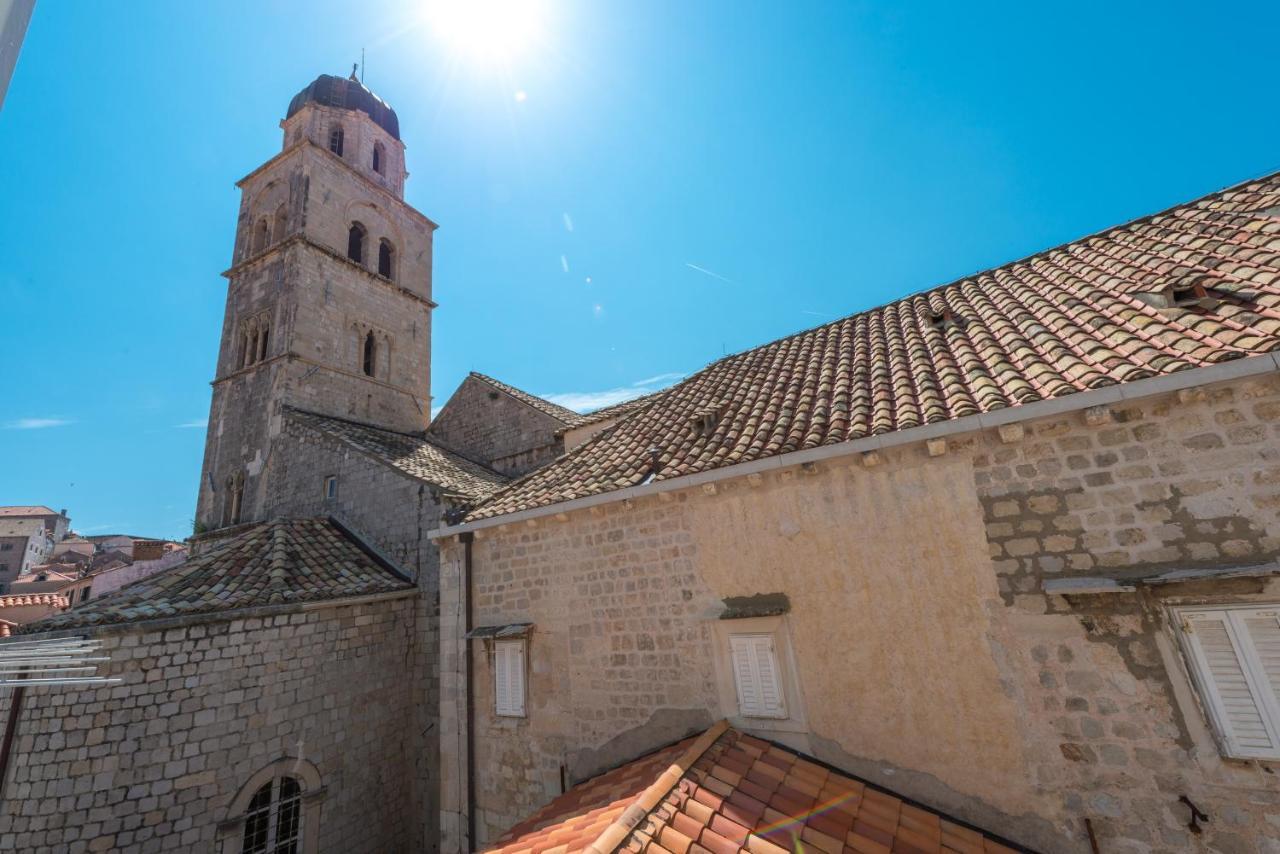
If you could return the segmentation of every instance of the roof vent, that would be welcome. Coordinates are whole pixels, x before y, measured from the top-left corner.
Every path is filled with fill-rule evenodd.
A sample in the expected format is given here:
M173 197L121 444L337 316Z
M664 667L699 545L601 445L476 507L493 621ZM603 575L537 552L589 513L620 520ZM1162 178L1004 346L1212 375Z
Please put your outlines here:
M930 325L934 328L940 331L945 331L951 327L964 327L964 319L955 313L949 308L944 307L940 310L932 310L929 317Z
M1173 283L1160 290L1133 293L1135 298L1156 309L1190 309L1199 308L1207 311L1216 308L1224 299L1234 303L1251 301L1252 294L1205 286L1198 277L1197 280Z
M691 419L692 434L693 438L705 438L713 435L720 422L720 407L707 407L694 413Z

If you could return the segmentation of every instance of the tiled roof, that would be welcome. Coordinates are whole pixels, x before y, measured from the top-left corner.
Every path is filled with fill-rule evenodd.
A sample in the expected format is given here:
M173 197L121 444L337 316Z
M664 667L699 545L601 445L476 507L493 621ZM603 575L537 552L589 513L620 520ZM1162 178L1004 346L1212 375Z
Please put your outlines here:
M466 459L422 437L390 431L326 416L291 409L287 416L297 422L343 441L356 449L416 478L432 483L451 493L473 500L483 497L509 482L508 478L480 464Z
M61 608L67 607L67 600L63 594L48 592L11 595L0 596L0 608L19 607L38 605L46 605Z
M1280 178L1279 174L1251 181L1161 213L720 360L664 393L659 402L616 424L561 458L495 494L467 517L475 520L638 485L651 475L650 448L659 449L658 480L1021 405L1266 352L1280 347ZM1182 304L1199 296L1184 289L1206 287L1204 304ZM1155 307L1170 296L1178 303L1172 307ZM699 421L715 425L705 432L694 428Z
M654 854L697 852L771 854L802 851L883 853L896 852L1007 852L1015 850L995 838L805 758L795 752L743 734L721 723L699 738L682 742L574 787L504 835L488 852L514 854L630 851Z
M483 374L473 371L470 375L538 410L560 421L567 426L572 427L584 422L584 416L569 409L519 389Z
M6 620L0 619L0 638L9 637L14 634L19 627L19 624Z
M413 589L413 583L373 554L351 534L329 519L290 519L252 525L239 534L211 545L208 550L178 565L121 588L118 592L94 599L67 612L24 626L26 633L182 616L268 605L318 601Z
M578 424L572 426L579 427L601 422L606 420L620 418L630 413L638 410L654 402L657 397L662 394L662 391L657 391L634 398L584 414Z
M52 515L59 515L57 512L47 507L46 506L0 506L0 517L30 517Z

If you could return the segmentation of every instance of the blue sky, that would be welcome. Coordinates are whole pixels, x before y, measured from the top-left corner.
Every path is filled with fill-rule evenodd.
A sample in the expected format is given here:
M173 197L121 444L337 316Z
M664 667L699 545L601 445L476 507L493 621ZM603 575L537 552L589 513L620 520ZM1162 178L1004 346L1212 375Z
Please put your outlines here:
M280 149L279 122L291 96L321 72L346 73L365 47L368 85L397 108L408 151L407 200L441 225L435 244L433 388L438 405L472 369L581 407L668 382L717 358L1280 168L1280 118L1273 85L1280 10L1276 4L1088 4L654 2L537 4L535 38L507 56L480 55L436 28L418 0L116 4L39 0L0 120L0 502L66 506L80 531L182 536L190 531L220 325L238 196L233 183Z

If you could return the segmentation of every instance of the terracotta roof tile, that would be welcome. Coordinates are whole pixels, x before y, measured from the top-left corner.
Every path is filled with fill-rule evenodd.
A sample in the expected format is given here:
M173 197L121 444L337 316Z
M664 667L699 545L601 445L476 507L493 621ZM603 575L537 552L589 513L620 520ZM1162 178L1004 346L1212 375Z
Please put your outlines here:
M23 626L26 633L208 613L266 605L316 601L414 589L411 581L376 556L351 534L329 519L292 519L256 524L180 564L63 613Z
M536 409L560 421L567 427L575 427L585 423L587 419L581 414L505 383L486 375L473 371L470 375L476 378Z
M1011 850L992 837L817 764L786 749L751 738L721 724L698 739L690 739L620 767L569 790L500 838L487 852L506 854L540 850L547 841L562 845L564 851L692 852L771 854L802 850L841 854L846 850L879 854L902 851L942 852L944 843L956 851ZM781 812L743 794L742 788L762 766L769 769L763 776L776 781L773 770L780 762L786 765L786 777L822 787L823 799L788 804ZM747 765L736 786L708 773L725 767L725 761ZM626 825L612 825L633 807L649 808L627 833ZM721 796L702 783L713 783L725 791ZM608 835L619 826L624 837ZM673 770L680 776L662 777Z
M0 517L13 517L20 518L42 516L56 516L60 514L48 507L36 505L37 506L0 506Z
M288 417L295 422L333 437L364 453L413 477L436 485L449 492L473 501L489 494L509 482L508 478L480 464L460 456L419 435L404 434L294 409L288 411Z
M470 520L487 518L716 468L993 411L1270 351L1280 347L1280 178L1279 174L1245 183L1155 215L717 361L553 463L504 488L472 511ZM650 448L658 449L659 471L652 472Z
M660 390L595 410L581 415L579 422L571 426L580 427L611 419L620 418L654 403L664 390Z
M49 592L9 595L0 596L0 608L21 607L37 605L46 605L61 608L67 607L67 600L64 594Z

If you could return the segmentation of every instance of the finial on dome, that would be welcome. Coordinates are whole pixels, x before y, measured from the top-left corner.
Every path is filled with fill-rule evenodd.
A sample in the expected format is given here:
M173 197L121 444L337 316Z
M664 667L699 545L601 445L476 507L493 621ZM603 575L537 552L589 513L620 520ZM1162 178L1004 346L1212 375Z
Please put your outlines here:
M352 71L349 78L350 80L359 82L357 74L358 63L353 63Z

